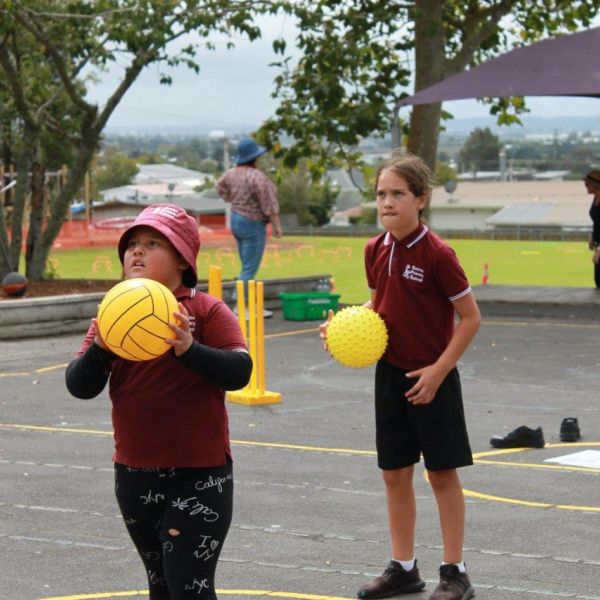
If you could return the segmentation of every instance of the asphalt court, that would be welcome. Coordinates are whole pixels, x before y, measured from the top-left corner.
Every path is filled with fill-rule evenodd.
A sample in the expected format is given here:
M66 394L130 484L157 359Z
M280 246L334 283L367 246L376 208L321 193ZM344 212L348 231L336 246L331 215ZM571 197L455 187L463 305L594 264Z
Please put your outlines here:
M469 430L477 464L460 471L467 502L466 561L479 599L562 597L600 600L600 472L597 468L545 462L584 451L600 452L600 409L597 391L600 386L600 326L592 321L486 318L477 337L460 364ZM283 393L282 404L253 407L228 403L236 478L234 521L222 553L217 582L222 599L277 597L316 600L353 597L361 582L379 573L390 557L382 481L375 462L373 438L372 369L352 370L337 365L321 349L315 322L285 322L277 315L266 323L267 389ZM0 598L12 600L119 598L145 598L145 575L119 516L112 488L110 405L106 393L91 401L73 400L64 389L64 366L83 337L78 335L0 343ZM434 587L441 553L436 506L421 466L414 481L418 498L417 556L427 592L412 597L426 599ZM544 449L497 451L488 445L491 434L506 432L521 424L543 427L547 444ZM567 416L578 416L584 438L577 444L559 443L560 420Z

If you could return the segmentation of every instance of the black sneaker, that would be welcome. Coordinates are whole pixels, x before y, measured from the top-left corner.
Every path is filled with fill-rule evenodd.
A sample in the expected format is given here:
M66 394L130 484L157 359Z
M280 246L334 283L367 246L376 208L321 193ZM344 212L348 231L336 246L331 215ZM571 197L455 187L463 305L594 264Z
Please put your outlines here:
M564 418L561 423L560 430L560 440L563 442L574 442L580 440L581 438L580 430L577 418Z
M490 439L490 443L493 447L500 448L509 448L528 447L543 448L545 444L542 428L532 429L526 426L520 426L503 437L496 435Z
M475 597L475 592L466 573L461 573L457 566L453 564L445 564L440 567L440 582L428 600L468 600Z
M361 586L356 596L362 600L382 598L402 594L419 592L424 589L425 583L420 577L415 561L415 565L410 571L406 571L401 565L394 561L390 562L382 575L377 577L369 583Z

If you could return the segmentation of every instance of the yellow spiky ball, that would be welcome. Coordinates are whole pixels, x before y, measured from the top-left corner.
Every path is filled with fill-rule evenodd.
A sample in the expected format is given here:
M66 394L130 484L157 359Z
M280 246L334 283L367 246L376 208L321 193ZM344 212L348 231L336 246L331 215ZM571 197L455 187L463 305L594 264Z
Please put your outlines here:
M128 360L143 361L154 359L168 351L171 347L165 342L166 338L175 339L175 333L168 327L168 323L179 324L172 313L179 310L176 298L166 286L154 280L143 278L134 278L120 282L107 292L99 307L98 316L98 324L100 335L111 351Z
M362 368L374 364L384 354L388 341L387 329L383 320L375 311L363 306L350 306L336 313L327 326L327 344L330 352L334 359L345 366L353 368Z

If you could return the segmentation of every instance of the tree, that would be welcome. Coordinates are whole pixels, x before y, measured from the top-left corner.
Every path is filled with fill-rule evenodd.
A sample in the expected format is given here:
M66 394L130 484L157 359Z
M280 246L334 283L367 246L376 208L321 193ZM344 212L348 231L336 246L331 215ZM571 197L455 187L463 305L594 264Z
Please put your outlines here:
M111 147L106 147L102 156L93 172L93 178L94 188L99 191L130 184L134 179L139 170L136 160Z
M484 169L491 170L497 169L499 164L499 153L502 146L498 136L494 135L489 128L482 129L477 127L468 137L460 153L460 162L463 170L471 170L475 171Z
M315 181L311 176L308 160L303 159L293 168L285 167L282 163L268 156L264 156L261 160L262 168L271 175L277 187L277 194L281 213L296 215L299 225L313 225L320 226L328 223L331 217L331 212L340 191L333 188L328 180Z
M37 148L40 135L51 134L70 141L74 148L67 183L51 198L48 218L27 260L27 275L35 280L42 277L49 250L61 227L71 201L80 189L109 117L140 74L150 64L160 64L172 67L183 63L198 72L199 67L195 59L198 47L212 48L209 36L218 33L226 36L243 35L252 40L260 36L260 29L252 23L254 16L261 13L275 13L279 3L259 0L98 0L94 2L83 0L13 0L0 3L0 67L22 126L19 133L23 159L17 164L18 178L11 227L11 265L2 265L0 275L18 265L29 170L34 160L26 158L27 149ZM85 86L95 75L118 61L118 65L125 65L122 77L102 107L86 100ZM59 118L52 118L50 113L59 98L67 98L68 106ZM3 207L0 207L0 235L5 235ZM171 84L171 77L165 72L160 72L161 83ZM44 70L44 79L37 76L36 69ZM25 46L30 50L24 56L20 49Z
M285 42L279 39L273 46L282 57L274 94L281 102L275 114L260 130L261 139L291 166L301 157L320 154L323 160L332 154L352 165L357 159L356 144L366 136L383 136L392 131L392 145L400 146L400 125L408 136L407 149L421 156L433 168L437 149L440 119L445 116L440 104L416 106L412 109L409 126L399 123L397 105L399 99L407 94L410 76L414 74L414 91L418 91L503 52L518 44L528 44L543 37L587 27L599 8L597 0L542 0L536 3L525 0L412 0L297 0L293 5L300 32L296 41L302 55L295 66L287 55ZM503 123L515 122L525 107L521 97L490 100L492 113ZM281 140L290 135L294 142L287 149Z
M30 259L40 238L43 219L46 191L45 179L48 167L57 169L72 158L71 145L63 139L58 139L40 126L39 117L43 112L50 123L62 121L66 124L63 129L64 137L77 127L78 117L70 108L66 93L57 88L51 96L52 101L47 103L47 95L55 86L53 74L46 64L36 65L31 59L37 45L32 38L19 31L13 31L0 42L0 66L7 76L0 80L0 98L3 116L0 133L2 139L4 166L15 164L17 173L31 173L30 182L27 177L17 177L14 200L11 206L11 229L13 233L10 246L8 270L16 270L22 245L22 225L24 217L24 201L29 188L31 195L29 214L29 224L26 242L26 263ZM5 210L0 206L0 236L5 247L9 247L7 235ZM29 110L28 102L37 109Z

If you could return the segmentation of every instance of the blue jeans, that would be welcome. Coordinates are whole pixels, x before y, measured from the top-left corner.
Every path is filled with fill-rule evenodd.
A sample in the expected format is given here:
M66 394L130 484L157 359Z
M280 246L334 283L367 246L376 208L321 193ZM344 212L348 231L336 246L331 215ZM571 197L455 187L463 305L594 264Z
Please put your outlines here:
M266 240L266 223L250 219L232 210L231 215L231 229L237 243L239 255L241 262L241 272L238 278L243 281L246 300L248 291L247 282L255 278L259 268L265 248Z

